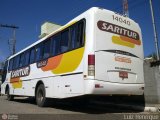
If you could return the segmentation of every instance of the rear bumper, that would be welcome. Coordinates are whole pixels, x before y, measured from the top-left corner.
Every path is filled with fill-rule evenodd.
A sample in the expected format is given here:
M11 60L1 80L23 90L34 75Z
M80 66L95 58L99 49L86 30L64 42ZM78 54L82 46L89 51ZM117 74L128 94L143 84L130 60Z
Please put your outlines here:
M129 83L131 84L126 83L128 84L120 83L115 83L103 81L98 80L88 79L89 80L85 80L85 94L89 94L102 95L143 95L144 91L145 90L141 88L144 88L144 84L135 84L135 83L133 84ZM99 85L101 87L96 88L95 85Z

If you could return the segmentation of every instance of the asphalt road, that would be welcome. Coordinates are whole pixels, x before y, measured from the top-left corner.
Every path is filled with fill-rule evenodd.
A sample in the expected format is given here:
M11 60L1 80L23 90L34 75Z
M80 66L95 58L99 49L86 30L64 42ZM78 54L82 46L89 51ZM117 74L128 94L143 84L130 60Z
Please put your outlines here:
M92 102L86 105L87 106L80 105L82 106L77 105L73 105L72 102L65 101L53 100L52 101L48 107L41 108L36 105L33 98L19 97L15 98L14 101L8 101L6 100L6 96L0 96L0 114L23 115L21 114L25 115L22 117L28 117L28 115L32 115L32 117L41 116L41 118L45 117L41 115L45 115L53 117L53 115L55 115L60 119L58 120L65 119L62 117L71 117L68 119L72 119L76 120L81 119L87 117L89 118L85 120L92 119L100 119L97 116L98 115L99 116L101 120L106 119L106 116L112 116L114 119L117 118L117 120L120 120L119 115L123 120L125 114L150 114L142 111L136 110L135 110L123 107L118 107L111 105L108 104L104 105ZM10 117L14 117L16 116L12 116ZM95 116L96 115L96 117L92 117Z

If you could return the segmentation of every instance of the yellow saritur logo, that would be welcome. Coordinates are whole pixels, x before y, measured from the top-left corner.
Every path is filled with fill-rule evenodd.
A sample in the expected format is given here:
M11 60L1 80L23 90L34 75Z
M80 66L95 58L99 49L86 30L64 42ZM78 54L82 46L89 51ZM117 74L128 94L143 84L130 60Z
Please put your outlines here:
M100 30L108 32L115 34L117 34L117 35L113 35L112 38L112 42L115 44L126 46L132 48L134 48L136 44L137 45L141 45L140 37L138 33L129 29L123 27L110 23L103 21L98 21L97 25ZM118 34L120 36L117 36Z

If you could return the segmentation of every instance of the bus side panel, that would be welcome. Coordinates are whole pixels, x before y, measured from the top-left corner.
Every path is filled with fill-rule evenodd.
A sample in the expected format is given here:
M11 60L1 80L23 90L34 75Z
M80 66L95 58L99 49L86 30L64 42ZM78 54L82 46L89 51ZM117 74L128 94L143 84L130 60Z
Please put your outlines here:
M35 96L35 88L37 81L38 80L30 80L28 81L23 81L23 83L24 95L29 96Z
M82 95L84 92L84 83L83 74L81 73L82 74L65 75L59 76L55 76L41 79L35 80L37 79L34 79L30 81L23 81L23 89L15 89L15 90L14 94L17 95L34 96L35 96L35 90L36 84L40 81L42 81L45 87L46 93L46 97L49 98L63 98L77 96ZM21 93L22 91L24 93ZM20 90L21 92L19 92Z
M53 97L59 98L63 98L76 96L81 95L84 93L84 82L83 75L82 73L80 74L67 75L55 77L53 81L54 81L54 85L52 86L54 86L53 91L54 91L53 93Z
M83 93L84 91L83 92L84 88L83 75L82 73L78 74L75 74L67 76L61 76L62 82L63 80L64 88L64 93L68 93L75 94Z

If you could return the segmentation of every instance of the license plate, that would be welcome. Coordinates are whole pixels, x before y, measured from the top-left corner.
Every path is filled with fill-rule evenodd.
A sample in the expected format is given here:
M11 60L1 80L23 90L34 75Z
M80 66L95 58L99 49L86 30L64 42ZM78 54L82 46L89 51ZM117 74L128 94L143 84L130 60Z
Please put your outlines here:
M128 72L120 71L119 73L119 77L125 79L123 78L128 78Z

